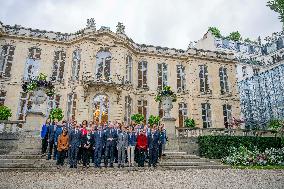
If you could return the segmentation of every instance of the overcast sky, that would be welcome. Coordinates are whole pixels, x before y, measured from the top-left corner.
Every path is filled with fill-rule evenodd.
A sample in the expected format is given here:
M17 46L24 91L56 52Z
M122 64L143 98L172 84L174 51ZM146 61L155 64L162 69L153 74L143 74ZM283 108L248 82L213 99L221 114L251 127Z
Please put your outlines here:
M74 32L85 27L87 18L95 18L97 25L97 29L101 26L109 26L113 32L118 22L123 22L126 27L126 34L136 42L154 45L186 49L190 41L196 41L201 38L207 30L209 26L214 26L219 27L223 35L237 30L245 37L249 37L254 40L259 36L264 37L281 30L281 24L278 19L278 15L269 9L266 5L267 0L0 0L0 20L5 24L13 25L18 24L26 27L63 32Z

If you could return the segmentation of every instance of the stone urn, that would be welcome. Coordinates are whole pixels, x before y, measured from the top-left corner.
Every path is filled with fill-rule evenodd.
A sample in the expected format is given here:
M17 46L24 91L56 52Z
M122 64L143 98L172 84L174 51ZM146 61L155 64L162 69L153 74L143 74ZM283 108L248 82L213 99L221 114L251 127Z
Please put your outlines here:
M162 102L161 100L162 104L162 108L164 111L164 117L162 118L172 118L170 114L171 109L173 108L173 103L172 105L173 99L171 96L165 96L161 98Z

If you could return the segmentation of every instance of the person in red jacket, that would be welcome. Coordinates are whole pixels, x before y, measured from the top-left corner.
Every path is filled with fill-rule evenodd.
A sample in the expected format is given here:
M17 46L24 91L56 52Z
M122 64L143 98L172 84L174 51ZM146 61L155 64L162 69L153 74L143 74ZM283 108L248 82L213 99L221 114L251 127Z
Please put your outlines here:
M136 147L138 151L137 155L138 155L137 159L138 163L138 167L144 167L145 158L145 154L147 150L147 143L148 145L147 137L144 130L140 130L140 132L137 138L137 142Z

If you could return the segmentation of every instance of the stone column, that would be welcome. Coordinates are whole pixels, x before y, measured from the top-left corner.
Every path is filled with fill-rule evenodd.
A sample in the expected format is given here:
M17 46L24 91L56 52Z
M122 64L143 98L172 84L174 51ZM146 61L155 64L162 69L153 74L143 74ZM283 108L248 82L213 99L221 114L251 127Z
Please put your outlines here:
M178 151L179 149L178 143L175 123L176 119L174 118L162 118L162 122L165 126L167 134L168 140L166 144L166 150L173 151Z
M40 133L42 125L45 121L45 115L42 111L38 110L36 111L32 111L28 112L26 118L26 122L23 127L20 133L19 137L18 148L16 152L16 153L29 154L40 154L41 152L41 140Z

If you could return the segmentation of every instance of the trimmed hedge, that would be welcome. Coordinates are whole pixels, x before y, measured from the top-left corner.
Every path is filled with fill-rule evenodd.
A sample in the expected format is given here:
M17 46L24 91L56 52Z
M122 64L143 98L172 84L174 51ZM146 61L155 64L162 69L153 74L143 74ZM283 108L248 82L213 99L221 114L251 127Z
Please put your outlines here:
M280 148L284 146L281 140L281 138L269 137L264 137L244 136L199 136L198 138L199 150L200 156L201 156L212 159L220 159L228 156L230 148L233 147L239 148L240 144L248 148L248 150L253 150L255 146L262 152L267 148Z

